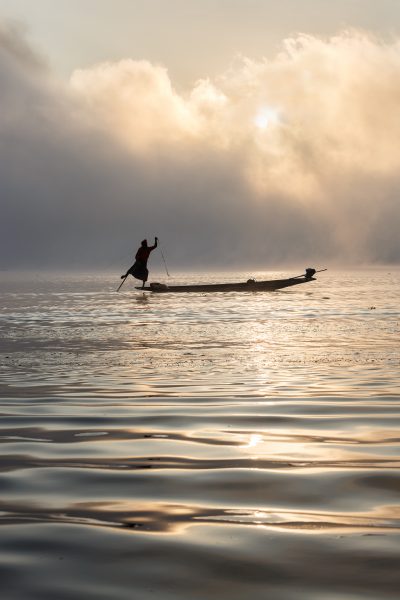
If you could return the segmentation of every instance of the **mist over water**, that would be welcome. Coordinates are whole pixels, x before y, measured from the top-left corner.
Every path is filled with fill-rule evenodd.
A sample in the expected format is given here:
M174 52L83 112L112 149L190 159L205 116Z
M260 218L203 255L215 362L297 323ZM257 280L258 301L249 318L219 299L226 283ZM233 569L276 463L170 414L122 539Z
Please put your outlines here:
M400 272L396 269L320 273L317 281L273 293L181 294L148 295L135 290L131 279L117 295L118 275L37 275L0 274L1 497L0 510L0 564L3 592L8 599L75 599L86 598L235 599L394 599L398 597L400 419L399 310ZM202 276L187 273L175 277L173 282L243 281L248 272ZM298 274L273 271L255 274L260 279Z

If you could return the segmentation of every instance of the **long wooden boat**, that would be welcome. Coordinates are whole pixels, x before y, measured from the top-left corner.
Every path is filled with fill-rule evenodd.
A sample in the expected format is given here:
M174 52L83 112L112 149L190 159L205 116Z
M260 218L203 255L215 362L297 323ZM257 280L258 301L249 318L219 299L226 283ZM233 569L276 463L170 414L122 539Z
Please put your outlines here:
M326 270L325 268L319 271L309 268L304 275L297 276L290 278L273 280L257 281L254 279L250 279L245 282L213 284L179 285L168 285L154 282L144 287L136 287L136 289L156 293L197 293L220 292L240 292L273 291L306 283L316 280L314 274Z

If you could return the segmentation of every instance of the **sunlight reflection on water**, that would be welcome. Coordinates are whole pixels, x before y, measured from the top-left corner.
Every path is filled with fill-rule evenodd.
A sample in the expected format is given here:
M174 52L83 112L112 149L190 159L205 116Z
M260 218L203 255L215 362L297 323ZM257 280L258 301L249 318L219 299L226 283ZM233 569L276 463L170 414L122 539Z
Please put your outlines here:
M152 295L134 291L126 283L125 293L113 294L113 281L105 277L76 278L68 282L68 291L59 293L55 282L41 283L39 292L31 294L26 281L24 291L3 293L2 337L3 351L11 354L2 365L2 373L11 395L27 381L31 391L37 385L37 394L50 393L56 395L127 397L218 394L223 396L326 395L368 395L397 393L400 381L394 374L399 364L398 348L399 318L397 302L400 283L393 274L379 273L379 279L359 275L321 276L320 280L297 288L271 293L230 293L226 294ZM180 277L178 281L193 281L194 276ZM231 279L243 280L243 274L232 274ZM85 292L75 290L84 285Z

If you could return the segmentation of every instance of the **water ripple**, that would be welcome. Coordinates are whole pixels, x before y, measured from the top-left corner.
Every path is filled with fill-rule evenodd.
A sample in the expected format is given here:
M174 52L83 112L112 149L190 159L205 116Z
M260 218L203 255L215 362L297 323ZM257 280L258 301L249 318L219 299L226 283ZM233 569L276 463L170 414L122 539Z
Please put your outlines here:
M51 278L38 282L9 277L0 296L0 533L0 571L6 600L111 600L151 599L170 600L242 600L250 595L253 600L395 600L400 584L398 564L400 533L400 436L399 273L332 273L308 286L272 294L193 295L187 298L170 295L149 296L128 291L115 295L115 281L107 276ZM189 281L195 276L181 275L180 281Z

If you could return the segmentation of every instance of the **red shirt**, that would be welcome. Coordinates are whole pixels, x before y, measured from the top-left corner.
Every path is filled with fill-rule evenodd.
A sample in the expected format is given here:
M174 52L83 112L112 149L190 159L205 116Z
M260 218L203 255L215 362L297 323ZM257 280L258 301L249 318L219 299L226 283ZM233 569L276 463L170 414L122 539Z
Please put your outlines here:
M146 264L148 259L151 252L156 246L150 246L152 247L145 246L141 246L138 250L136 254L135 259L145 264Z

